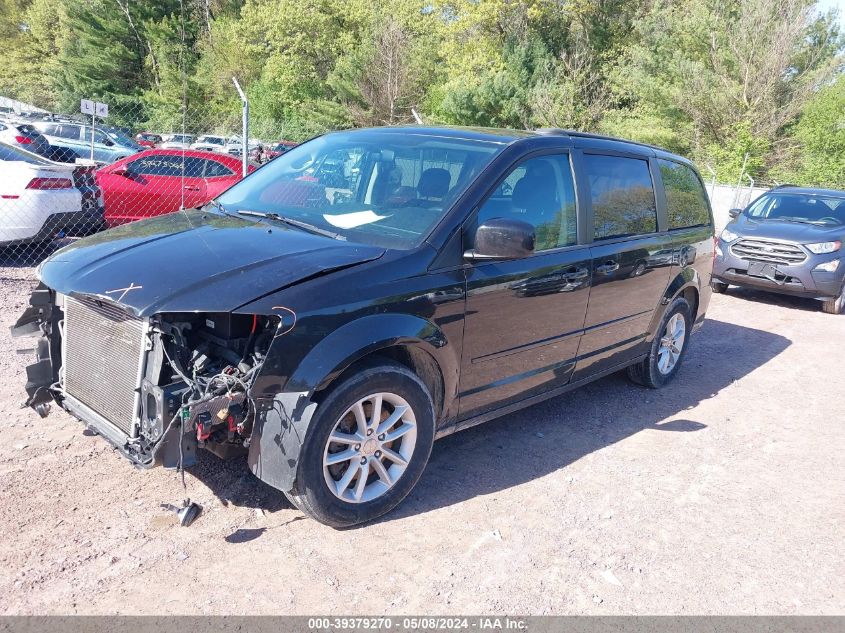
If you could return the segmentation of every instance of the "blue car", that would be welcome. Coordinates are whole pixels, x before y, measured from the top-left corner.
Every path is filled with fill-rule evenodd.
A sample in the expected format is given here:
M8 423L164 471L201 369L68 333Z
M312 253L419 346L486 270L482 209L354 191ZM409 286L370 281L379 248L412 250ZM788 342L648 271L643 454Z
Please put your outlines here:
M36 121L32 125L48 139L51 145L63 147L72 151L82 158L91 158L91 126L77 123L46 121ZM98 163L109 164L138 152L141 148L129 139L121 142L116 136L122 136L115 133L110 134L101 128L94 128L93 159Z

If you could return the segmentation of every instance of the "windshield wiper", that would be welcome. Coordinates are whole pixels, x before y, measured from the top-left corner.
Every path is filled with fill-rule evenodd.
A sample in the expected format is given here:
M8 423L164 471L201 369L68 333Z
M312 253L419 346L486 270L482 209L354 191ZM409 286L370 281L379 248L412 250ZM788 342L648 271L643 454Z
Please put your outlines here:
M791 222L797 223L810 224L815 225L819 223L806 219L796 218L798 217L784 216L786 217L769 218L775 220Z
M305 231L339 240L345 240L345 237L337 233L311 224L303 221L285 217L273 212L264 212L248 210L238 210L237 214L253 217L258 217L273 220Z

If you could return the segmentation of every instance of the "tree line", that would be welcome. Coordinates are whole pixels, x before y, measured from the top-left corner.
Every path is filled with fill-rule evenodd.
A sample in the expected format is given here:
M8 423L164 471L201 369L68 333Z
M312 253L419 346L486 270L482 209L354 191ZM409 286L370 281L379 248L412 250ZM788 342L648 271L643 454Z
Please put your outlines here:
M0 93L55 111L75 112L80 96L106 100L118 122L155 131L237 131L240 106L230 78L235 75L248 92L255 136L301 140L329 129L414 122L414 110L428 123L519 128L559 127L601 132L656 144L695 159L706 178L713 169L721 181L738 179L742 166L756 179L845 187L845 42L836 14L822 14L807 0L0 0Z

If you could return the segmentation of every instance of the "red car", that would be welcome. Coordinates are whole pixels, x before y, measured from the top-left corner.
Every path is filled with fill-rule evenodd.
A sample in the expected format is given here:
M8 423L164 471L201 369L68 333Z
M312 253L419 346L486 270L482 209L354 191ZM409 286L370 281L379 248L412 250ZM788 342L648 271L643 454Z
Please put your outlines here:
M162 142L162 137L157 134L145 132L141 132L135 136L135 141L140 145L144 147L153 148Z
M271 147L267 152L268 158L271 160L285 153L291 149L297 146L298 144L292 141L282 140L276 144Z
M181 208L194 208L203 205L241 179L242 168L240 159L224 154L193 150L167 149L150 149L120 160L96 171L96 180L103 192L105 211L104 216L107 226L112 227L136 220L177 211ZM256 168L250 164L249 173Z

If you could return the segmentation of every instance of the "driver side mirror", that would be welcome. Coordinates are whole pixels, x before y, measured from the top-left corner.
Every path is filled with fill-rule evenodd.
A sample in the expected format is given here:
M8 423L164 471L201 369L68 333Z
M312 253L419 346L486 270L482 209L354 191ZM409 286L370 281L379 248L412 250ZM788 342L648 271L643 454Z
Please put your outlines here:
M477 228L475 235L474 248L465 252L463 257L469 260L481 260L518 259L532 255L535 247L535 230L533 226L525 222L502 218L493 218L486 221Z
M742 212L744 210L737 208L731 208L728 213L730 218L733 219L737 218Z
M126 166L115 167L112 171L112 174L126 177L130 177L130 173Z

